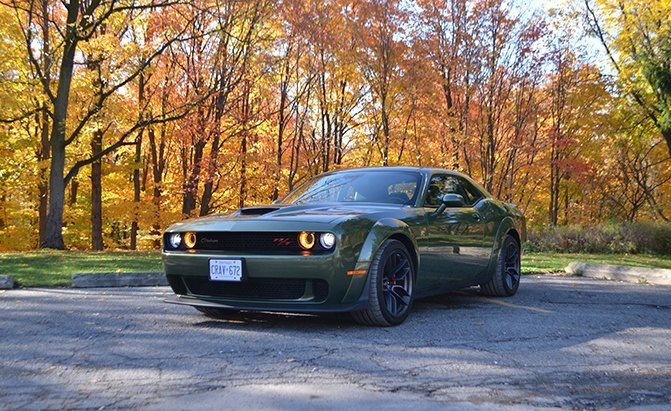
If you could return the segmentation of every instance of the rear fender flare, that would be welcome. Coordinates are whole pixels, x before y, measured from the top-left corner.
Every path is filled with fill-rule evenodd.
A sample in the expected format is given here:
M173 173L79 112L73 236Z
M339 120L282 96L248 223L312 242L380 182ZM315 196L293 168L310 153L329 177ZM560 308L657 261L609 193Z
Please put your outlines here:
M488 281L496 270L496 265L498 262L498 257L500 249L504 239L508 232L512 230L518 230L514 221L511 217L505 217L499 225L493 244L488 267Z

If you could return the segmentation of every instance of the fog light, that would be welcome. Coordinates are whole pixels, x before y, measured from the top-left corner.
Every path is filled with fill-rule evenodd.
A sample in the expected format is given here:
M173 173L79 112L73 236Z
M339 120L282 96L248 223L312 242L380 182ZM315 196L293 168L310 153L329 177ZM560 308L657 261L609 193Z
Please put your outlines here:
M184 240L185 246L189 249L191 249L195 247L196 243L196 234L192 232L188 232L184 234Z
M312 249L315 244L315 236L313 232L304 232L306 231L299 233L298 238L299 245L300 245L302 249L308 250Z
M335 235L332 233L322 233L320 236L320 242L321 246L325 249L330 249L334 246L336 239Z
M181 242L181 235L178 233L174 233L169 236L169 242L170 246L174 249L178 248Z

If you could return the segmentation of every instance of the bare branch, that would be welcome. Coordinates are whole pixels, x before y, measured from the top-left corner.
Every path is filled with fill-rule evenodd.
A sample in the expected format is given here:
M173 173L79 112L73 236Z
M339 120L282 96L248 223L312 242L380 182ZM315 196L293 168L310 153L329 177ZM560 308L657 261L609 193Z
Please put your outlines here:
M81 131L92 117L96 115L102 108L106 99L139 76L150 64L153 60L162 55L164 51L174 43L187 41L199 37L208 35L210 33L206 33L195 36L190 36L185 38L175 37L165 42L161 47L157 49L136 68L135 71L122 81L100 94L97 100L82 118L77 126L66 140L65 143L67 145L71 144L77 137ZM183 34L187 30L186 26L179 34Z
M165 116L141 120L137 122L129 129L121 135L115 143L107 147L96 155L80 161L74 164L65 177L64 180L65 187L76 176L81 168L92 163L113 152L122 146L135 145L137 142L127 142L128 137L135 134L138 131L152 125L162 124L181 119L187 116L191 111L195 107L205 99L210 97L210 94L202 99L190 103L173 110L172 113Z
M4 118L0 117L0 123L7 124L11 124L25 119L28 118L33 115L42 111L42 108L36 108L30 111L26 112L25 112L15 117L11 118Z

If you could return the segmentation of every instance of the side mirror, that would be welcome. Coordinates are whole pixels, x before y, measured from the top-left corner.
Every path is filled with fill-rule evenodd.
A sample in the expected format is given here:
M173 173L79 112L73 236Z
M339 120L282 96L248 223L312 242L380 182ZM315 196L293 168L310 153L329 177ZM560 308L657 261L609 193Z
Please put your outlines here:
M442 196L441 201L446 207L462 207L465 205L465 201L463 197L461 195L453 193L449 193Z
M436 211L435 214L439 214L443 212L446 208L451 207L464 207L465 203L463 196L453 193L444 194L440 199L442 203Z

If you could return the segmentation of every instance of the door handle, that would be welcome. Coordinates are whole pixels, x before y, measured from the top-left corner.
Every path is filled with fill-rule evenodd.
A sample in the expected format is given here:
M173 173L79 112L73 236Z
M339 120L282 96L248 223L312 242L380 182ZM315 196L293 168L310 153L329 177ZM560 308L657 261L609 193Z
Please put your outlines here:
M473 219L477 222L480 222L482 218L478 213L473 213L475 214L472 214Z

